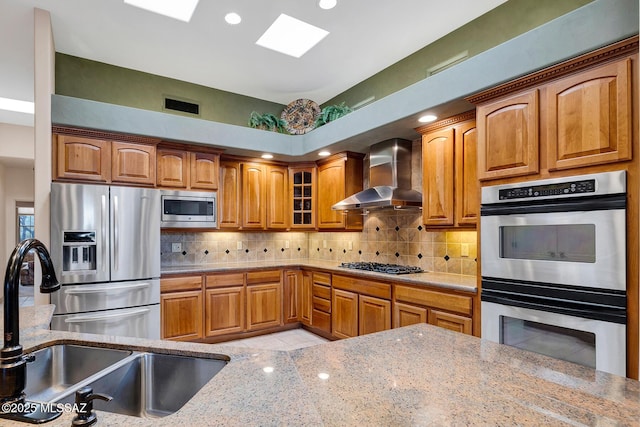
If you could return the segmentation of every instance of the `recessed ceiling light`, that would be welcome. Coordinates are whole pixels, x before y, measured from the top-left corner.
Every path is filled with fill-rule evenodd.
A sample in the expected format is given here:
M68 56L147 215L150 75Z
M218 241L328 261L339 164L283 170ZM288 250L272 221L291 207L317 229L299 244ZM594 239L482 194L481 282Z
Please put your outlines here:
M228 24L232 25L236 25L240 23L242 19L240 15L234 12L230 12L225 16L225 20Z
M427 115L421 116L418 120L419 122L424 123L429 123L435 121L437 118L437 116L428 114Z
M264 159L272 159L274 156L271 154L266 153L261 156Z
M257 41L256 44L269 49L298 58L303 55L325 37L330 33L325 30L284 14L281 14Z
M336 6L337 2L337 0L320 0L318 4L320 8L321 8L326 10L331 9Z
M318 154L319 156L324 157L329 156L331 153L330 152L325 150L326 151L320 151Z
M176 19L186 22L189 22L196 7L199 0L124 0L124 3L156 13Z
M13 99L5 98L0 97L0 109L5 110L17 112L30 114L34 114L34 103L32 102Z

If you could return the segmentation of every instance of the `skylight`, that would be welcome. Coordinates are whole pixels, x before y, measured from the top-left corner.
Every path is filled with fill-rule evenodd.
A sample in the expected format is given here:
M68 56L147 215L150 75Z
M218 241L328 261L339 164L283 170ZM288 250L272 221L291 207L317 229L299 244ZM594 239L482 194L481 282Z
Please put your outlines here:
M256 44L266 48L274 50L284 54L299 58L329 34L329 32L297 19L282 13L257 41Z
M0 97L0 110L5 110L22 113L34 114L34 103L32 102L13 99L5 98Z
M124 0L124 3L156 13L186 22L189 22L196 7L199 0Z

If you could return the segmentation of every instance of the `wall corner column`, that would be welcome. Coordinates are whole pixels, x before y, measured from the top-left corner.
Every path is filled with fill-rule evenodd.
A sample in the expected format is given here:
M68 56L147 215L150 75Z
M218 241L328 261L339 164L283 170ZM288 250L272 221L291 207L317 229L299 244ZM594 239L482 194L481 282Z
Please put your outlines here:
M34 199L35 221L35 237L44 243L48 248L50 243L50 190L52 171L52 147L51 96L55 91L55 52L50 13L45 10L34 8L34 90L35 112L34 141ZM41 294L38 286L34 286L35 305L48 304L50 300L48 294ZM41 273L39 263L35 263L36 267L34 283L39 285L41 278Z

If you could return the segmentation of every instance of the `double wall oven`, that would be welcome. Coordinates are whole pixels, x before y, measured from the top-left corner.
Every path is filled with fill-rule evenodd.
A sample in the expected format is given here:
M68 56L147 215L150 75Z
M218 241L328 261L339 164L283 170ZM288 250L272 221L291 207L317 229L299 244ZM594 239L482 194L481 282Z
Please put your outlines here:
M483 187L481 208L482 332L483 338L585 365L604 371L624 376L626 371L626 176L624 171L611 172L487 187Z

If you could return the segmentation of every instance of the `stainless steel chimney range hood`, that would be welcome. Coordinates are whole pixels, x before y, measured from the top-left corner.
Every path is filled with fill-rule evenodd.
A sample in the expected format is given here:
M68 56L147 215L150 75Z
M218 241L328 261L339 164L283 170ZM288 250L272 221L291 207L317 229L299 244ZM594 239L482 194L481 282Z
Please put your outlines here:
M412 141L396 138L372 145L369 158L370 164L370 188L364 190L346 198L332 206L333 210L373 209L380 208L394 208L398 209L409 208L422 208L422 193L411 189L411 163Z

